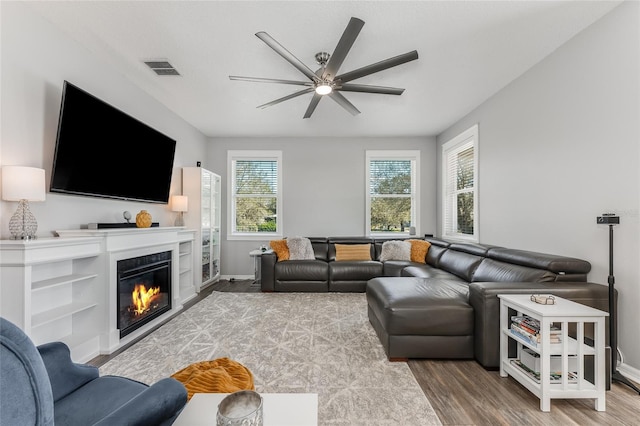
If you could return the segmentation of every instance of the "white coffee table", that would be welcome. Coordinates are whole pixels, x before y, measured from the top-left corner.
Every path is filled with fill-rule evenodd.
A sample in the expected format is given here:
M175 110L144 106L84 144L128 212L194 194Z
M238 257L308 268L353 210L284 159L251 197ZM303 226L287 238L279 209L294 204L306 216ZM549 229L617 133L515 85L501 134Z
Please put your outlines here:
M263 400L263 412L264 426L317 426L318 416L318 400L317 394L301 393L261 393ZM217 393L195 393L187 404L173 425L178 426L195 426L216 425L216 418L218 405L227 394Z

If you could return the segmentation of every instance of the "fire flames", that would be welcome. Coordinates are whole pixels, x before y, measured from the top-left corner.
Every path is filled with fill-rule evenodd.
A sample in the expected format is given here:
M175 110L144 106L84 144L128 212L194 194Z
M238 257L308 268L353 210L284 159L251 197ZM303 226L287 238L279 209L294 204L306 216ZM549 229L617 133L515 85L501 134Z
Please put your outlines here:
M157 299L160 292L160 287L151 287L148 290L144 284L136 284L134 289L132 293L132 305L133 311L135 315L140 315L147 311L151 308L152 303Z

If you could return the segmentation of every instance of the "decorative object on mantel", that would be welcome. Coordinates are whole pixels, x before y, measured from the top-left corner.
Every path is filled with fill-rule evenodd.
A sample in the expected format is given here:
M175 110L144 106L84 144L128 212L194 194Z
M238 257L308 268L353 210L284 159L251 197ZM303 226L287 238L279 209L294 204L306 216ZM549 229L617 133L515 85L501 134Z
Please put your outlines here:
M139 228L146 228L151 227L152 221L152 217L150 213L149 213L145 210L141 210L136 216L136 226Z
M123 214L123 216L127 223L130 223L130 221L132 217L131 213L128 211L124 211Z
M173 195L171 198L172 211L179 213L174 223L175 226L185 226L184 220L183 213L188 211L188 197L184 195Z
M9 229L12 239L19 239L28 240L36 238L37 226L37 222L35 217L31 212L29 208L29 201L45 201L45 170L31 167L13 166L3 166L2 171L2 199L6 201L19 201L18 208L9 221Z

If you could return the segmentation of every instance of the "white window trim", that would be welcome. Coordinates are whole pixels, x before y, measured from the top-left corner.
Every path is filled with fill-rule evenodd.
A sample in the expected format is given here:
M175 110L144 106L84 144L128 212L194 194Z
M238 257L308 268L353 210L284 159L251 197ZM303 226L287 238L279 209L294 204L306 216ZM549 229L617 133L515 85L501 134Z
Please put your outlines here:
M283 201L282 190L283 182L282 178L283 174L282 169L282 151L276 150L229 150L227 153L227 173L228 177L227 200L227 240L265 241L266 240L282 238L284 234L283 217ZM245 233L234 232L235 226L234 198L233 189L235 185L235 170L232 163L236 160L270 160L277 160L278 166L278 174L277 172L278 185L276 198L277 206L277 232Z
M442 238L449 241L470 242L479 242L479 194L478 164L479 152L479 137L478 124L476 124L443 144L442 148L441 171L441 220ZM447 182L447 158L448 154L464 144L468 143L469 140L473 140L474 152L474 235L469 235L458 233L447 233L446 224Z
M370 184L370 161L377 159L386 159L409 160L414 162L412 181L413 207L411 226L415 228L415 236L421 235L420 222L420 169L420 164L421 150L367 150L365 157L365 198L366 202L365 211L365 235L377 237L394 236L398 236L400 233L378 232L371 232L371 200L369 184Z

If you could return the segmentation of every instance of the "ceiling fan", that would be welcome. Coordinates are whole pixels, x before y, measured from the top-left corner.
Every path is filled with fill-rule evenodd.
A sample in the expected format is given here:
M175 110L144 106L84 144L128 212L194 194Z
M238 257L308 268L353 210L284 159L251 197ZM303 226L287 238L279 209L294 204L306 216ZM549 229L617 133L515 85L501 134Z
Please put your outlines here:
M258 108L266 108L287 100L312 92L313 96L303 118L309 118L324 95L329 97L353 115L357 115L361 112L339 92L357 92L396 95L401 95L405 89L389 87L349 83L356 79L418 59L418 54L416 50L390 58L381 61L346 73L338 74L340 68L364 24L362 20L352 16L333 53L320 52L315 55L316 62L321 66L315 73L268 34L262 31L255 34L265 43L308 78L308 81L301 81L254 77L228 76L232 80L237 80L264 83L274 83L305 86L304 89L267 103L258 106Z

